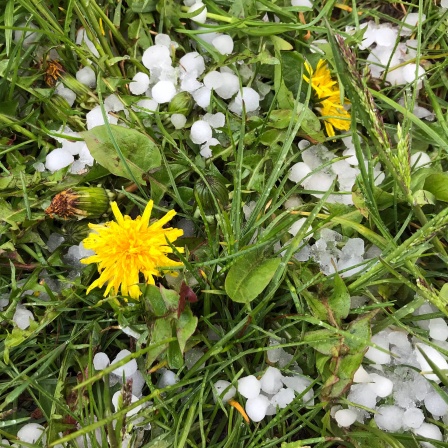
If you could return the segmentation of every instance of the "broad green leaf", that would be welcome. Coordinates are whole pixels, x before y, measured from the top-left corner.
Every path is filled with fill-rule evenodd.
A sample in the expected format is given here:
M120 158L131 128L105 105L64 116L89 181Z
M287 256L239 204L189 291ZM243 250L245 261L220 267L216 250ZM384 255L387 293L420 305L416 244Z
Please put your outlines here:
M151 329L150 343L154 344L165 339L172 337L172 330L170 320L168 319L159 318L155 322ZM146 365L148 369L161 353L162 353L168 348L168 344L155 345L147 354Z
M168 309L162 296L160 289L154 285L147 285L144 291L144 296L149 302L151 306L153 312L155 316L163 316L168 313Z
M318 352L324 355L333 356L338 355L338 348L341 342L342 337L338 335L335 332L325 329L307 332L304 336L302 340L312 347Z
M421 206L430 204L431 205L435 205L436 201L436 197L430 192L426 190L417 190L412 196L414 205L418 205Z
M351 301L350 296L344 282L340 276L336 274L334 278L333 283L334 288L332 294L328 299L329 312L331 312L337 323L339 325L341 324L341 320L346 318L349 313Z
M179 302L179 295L176 291L164 288L163 286L160 286L160 292L164 301L165 305L167 308L169 312L173 312L177 311Z
M448 202L448 173L434 173L425 178L424 189L428 191L434 195L436 199L444 202Z
M186 308L181 314L179 318L176 322L176 328L177 338L181 352L183 353L188 339L192 336L196 329L198 321L198 317L194 316L190 308Z
M179 343L177 340L176 341L172 341L168 346L167 356L168 364L171 369L180 369L183 365L183 354L180 348Z
M238 258L236 262L230 269L225 281L225 288L226 292L233 301L241 303L248 303L255 299L266 287L278 268L281 260L280 258L269 259L265 260L255 252L250 252Z
M115 125L102 125L81 133L94 159L101 165L117 176L136 181L137 183L144 184L142 177L146 172L161 165L161 156L158 148L154 142L148 137L135 130L130 129ZM118 146L123 156L123 160L117 152L113 140ZM108 128L108 126L113 137L112 141Z

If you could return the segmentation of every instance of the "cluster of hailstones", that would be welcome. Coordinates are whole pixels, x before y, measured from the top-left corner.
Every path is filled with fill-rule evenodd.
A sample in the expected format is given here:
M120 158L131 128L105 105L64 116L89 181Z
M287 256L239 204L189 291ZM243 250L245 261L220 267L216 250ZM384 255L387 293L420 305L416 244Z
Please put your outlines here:
M251 87L240 88L239 78L229 67L222 67L218 70L210 71L203 76L206 66L203 56L196 52L186 53L174 66L172 57L178 44L165 34L157 34L154 45L145 50L142 57L142 63L148 69L149 75L145 72L137 72L128 86L132 95L143 97L132 105L132 109L141 113L150 115L157 111L159 105L169 103L179 92L187 92L191 94L196 105L205 110L210 106L212 91L223 100L229 101L228 108L232 112L241 116L244 106L246 113L254 113L259 107L259 103L271 88L256 79L257 91ZM83 174L93 163L93 159L80 134L67 127L60 129L56 134L64 134L68 138L55 137L61 145L46 156L45 163L37 162L34 166L37 171L47 170L51 172L70 166L69 171L75 174ZM212 147L218 145L219 141L214 137L225 124L224 113L206 114L193 123L190 129L190 137L193 143L200 145L200 153L205 159L212 156ZM206 32L200 35L201 39L213 46L216 51L224 55L232 54L234 44L231 36L223 33ZM118 117L116 113L122 111L128 117L129 112L117 96L113 94L104 99L104 111L109 124L118 124ZM93 89L97 83L94 63L76 72L77 81ZM103 108L97 104L86 116L86 126L88 130L104 124ZM76 44L85 45L95 57L100 57L94 44L88 37L83 28L77 34ZM56 86L55 93L65 98L69 105L73 106L77 94L59 82ZM175 129L183 129L187 122L187 117L180 113L174 113L169 117ZM248 80L253 74L249 66L243 64L238 68L242 80ZM194 18L195 26L205 22L207 8ZM186 2L191 13L205 6L200 2ZM57 53L52 56L57 60Z
M372 416L379 429L390 432L411 432L420 437L442 441L443 435L440 426L444 427L448 426L448 405L441 396L448 391L444 387L441 393L438 386L440 380L432 371L422 352L442 371L448 371L447 357L440 352L448 350L448 325L444 318L434 318L424 319L425 315L434 315L438 310L426 302L413 314L420 319L415 322L421 329L428 332L429 343L425 343L399 328L390 327L372 336L371 342L376 345L368 348L364 360L364 365L359 368L354 377L354 381L347 396L348 406L336 405L331 410L331 414L340 427L348 427L357 421L363 423ZM353 306L362 306L368 299L359 297L352 297ZM423 442L422 446L429 448L435 447L429 442ZM440 422L439 426L429 421L428 417Z

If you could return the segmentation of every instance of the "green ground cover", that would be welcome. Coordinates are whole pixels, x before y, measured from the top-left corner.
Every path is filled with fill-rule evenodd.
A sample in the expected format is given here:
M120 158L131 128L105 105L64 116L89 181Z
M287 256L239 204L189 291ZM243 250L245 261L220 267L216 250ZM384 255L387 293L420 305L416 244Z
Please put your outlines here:
M0 18L0 446L115 447L448 447L448 336L447 239L448 214L447 107L448 3L437 1L399 1L203 0L53 1L3 0Z

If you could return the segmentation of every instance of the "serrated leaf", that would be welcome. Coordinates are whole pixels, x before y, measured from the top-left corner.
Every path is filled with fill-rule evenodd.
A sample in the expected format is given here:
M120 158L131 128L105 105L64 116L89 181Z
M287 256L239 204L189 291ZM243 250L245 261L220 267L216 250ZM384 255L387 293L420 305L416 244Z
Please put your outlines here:
M238 258L236 262L230 269L225 281L225 288L226 292L233 301L241 303L249 303L257 297L266 287L276 271L280 263L281 258L268 259L264 259L255 252L250 252Z
M94 159L101 165L117 176L135 181L140 184L145 184L142 177L148 170L161 166L161 156L158 148L154 142L148 137L135 130L115 125L102 125L81 133ZM119 148L123 156L123 161L115 148L114 141Z

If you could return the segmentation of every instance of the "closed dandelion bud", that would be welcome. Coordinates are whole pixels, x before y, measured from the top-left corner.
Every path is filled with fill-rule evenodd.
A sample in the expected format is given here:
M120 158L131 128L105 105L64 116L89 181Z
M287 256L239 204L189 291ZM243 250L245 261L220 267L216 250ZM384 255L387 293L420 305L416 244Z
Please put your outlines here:
M64 79L64 85L68 88L75 92L77 96L86 96L91 94L91 89L77 80L77 79L72 76L68 74L65 74Z
M57 121L59 121L66 110L71 108L68 103L66 99L61 96L57 95L53 95L50 101L44 102L42 107L43 107L45 114L48 118Z
M214 197L217 203L224 207L228 204L229 198L229 192L226 183L226 179L222 176L215 174L206 174L204 177L208 184L205 183L203 179L199 179L195 184L194 191L206 214L213 214L217 213Z
M179 93L174 96L169 104L168 108L168 112L172 114L176 113L181 114L187 117L191 112L194 105L194 101L192 95L185 91Z
M53 199L50 205L44 212L51 216L55 215L60 218L67 219L99 218L109 209L109 204L114 194L101 187L73 187L57 194Z
M72 221L67 221L67 223L62 227L61 231L67 243L71 245L78 245L81 241L87 237L90 231L88 224L84 222Z

